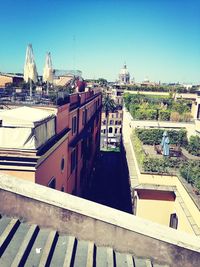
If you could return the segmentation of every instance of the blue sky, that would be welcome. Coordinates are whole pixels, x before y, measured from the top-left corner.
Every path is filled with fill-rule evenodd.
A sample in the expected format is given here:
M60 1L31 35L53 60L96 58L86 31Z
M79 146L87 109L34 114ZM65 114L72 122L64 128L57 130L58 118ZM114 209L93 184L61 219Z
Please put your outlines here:
M82 70L84 78L97 78L102 77L113 81L117 79L120 68L126 62L131 75L135 77L135 81L142 81L146 76L152 81L171 82L200 83L200 0L95 0L76 1L60 0L1 0L1 12L0 19L1 31L0 54L0 71L22 72L25 58L25 51L28 43L32 43L35 59L39 73L42 73L46 52L50 51L52 55L53 67L59 69L78 69Z

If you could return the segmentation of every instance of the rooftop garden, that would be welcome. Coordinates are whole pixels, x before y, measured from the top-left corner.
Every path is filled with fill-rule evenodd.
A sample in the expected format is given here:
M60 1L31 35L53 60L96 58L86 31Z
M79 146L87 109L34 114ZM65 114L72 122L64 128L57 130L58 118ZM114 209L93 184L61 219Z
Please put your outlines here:
M176 122L181 121L188 122L192 120L191 109L192 104L191 100L179 99L175 99L171 93L169 96L157 96L159 95L151 96L143 94L139 94L132 95L134 94L125 93L124 98L125 106L131 114L134 119L139 120L151 120L168 121L172 121Z
M161 174L177 174L182 176L189 183L193 185L196 190L195 192L199 194L200 192L200 138L197 136L191 136L189 140L187 138L187 134L185 130L167 130L170 142L171 151L169 157L163 156L157 148L161 142L164 130L165 129L134 129L131 139L138 163L141 171L146 172Z

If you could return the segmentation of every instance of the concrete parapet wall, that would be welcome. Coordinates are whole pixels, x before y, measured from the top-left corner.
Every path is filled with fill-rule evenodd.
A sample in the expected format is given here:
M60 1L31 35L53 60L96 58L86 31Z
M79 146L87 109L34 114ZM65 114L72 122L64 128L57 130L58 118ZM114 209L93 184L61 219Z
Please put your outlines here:
M98 204L51 189L0 173L0 212L10 216L15 216L44 227L50 227L59 231L74 235L79 239L92 240L98 245L111 246L118 251L129 253L146 258L150 258L154 261L167 264L173 267L181 267L185 266L190 267L199 267L200 261L200 239L194 236L138 218L132 215Z

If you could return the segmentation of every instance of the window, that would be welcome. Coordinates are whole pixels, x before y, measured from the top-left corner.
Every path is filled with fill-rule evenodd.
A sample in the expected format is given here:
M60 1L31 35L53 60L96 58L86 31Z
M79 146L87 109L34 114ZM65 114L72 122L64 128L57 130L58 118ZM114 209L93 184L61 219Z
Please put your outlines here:
M63 171L64 170L65 162L64 158L62 158L61 163L61 171Z
M112 127L109 127L109 133L112 133L113 131Z
M177 213L174 213L170 215L170 222L169 226L172 228L177 229L178 227L178 218L176 214Z
M72 119L72 136L75 132L76 134L77 128L77 118L75 115Z
M75 148L71 153L71 174L76 167L77 163L77 149Z
M115 134L117 134L117 128L115 128Z
M52 177L48 184L48 188L49 186L50 188L55 189L56 187L56 178L54 177Z
M114 120L110 120L110 125L114 125Z

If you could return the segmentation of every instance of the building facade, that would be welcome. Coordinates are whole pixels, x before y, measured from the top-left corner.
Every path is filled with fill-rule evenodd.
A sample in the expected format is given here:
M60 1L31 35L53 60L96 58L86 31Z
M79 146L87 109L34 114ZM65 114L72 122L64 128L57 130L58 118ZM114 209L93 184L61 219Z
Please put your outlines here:
M0 112L1 127L0 128L0 136L6 140L6 135L15 137L15 141L11 142L1 142L0 146L0 171L9 174L43 185L62 191L77 195L82 195L89 181L89 178L92 171L95 157L99 150L100 142L101 113L102 99L101 94L98 88L94 91L86 92L69 95L68 102L60 106L38 106L22 108L22 107ZM14 123L15 125L15 133L12 133ZM24 122L23 126L21 122Z
M101 146L102 148L106 146L107 130L108 132L108 146L113 147L119 146L120 145L122 130L123 113L122 109L118 109L113 112L110 112L108 115L108 122L104 112L102 112L102 117L101 136Z

